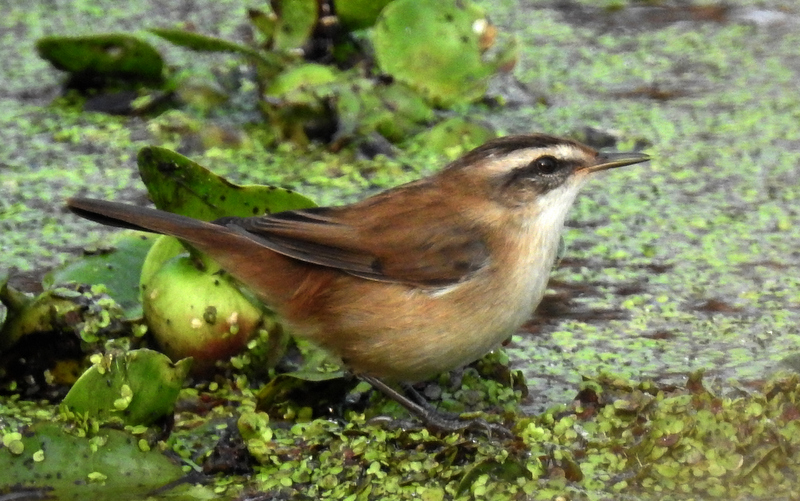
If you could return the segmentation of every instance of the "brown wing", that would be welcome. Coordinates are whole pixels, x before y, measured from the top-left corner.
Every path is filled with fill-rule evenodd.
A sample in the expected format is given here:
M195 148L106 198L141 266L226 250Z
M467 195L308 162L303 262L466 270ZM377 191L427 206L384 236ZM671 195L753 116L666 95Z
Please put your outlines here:
M216 222L232 228L240 228L272 250L300 260L338 269L366 279L426 286L443 286L459 282L488 263L488 250L480 231L456 210L448 210L441 200L432 200L413 185L398 196L385 193L350 206L290 211L262 217L244 218L228 218Z

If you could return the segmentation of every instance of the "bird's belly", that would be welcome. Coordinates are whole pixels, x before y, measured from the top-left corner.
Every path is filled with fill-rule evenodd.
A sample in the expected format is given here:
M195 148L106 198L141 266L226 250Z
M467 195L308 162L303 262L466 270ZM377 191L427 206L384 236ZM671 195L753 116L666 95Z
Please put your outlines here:
M466 282L444 293L430 293L402 285L362 281L358 295L350 293L347 303L332 297L322 309L307 336L341 358L355 373L365 373L388 380L407 381L424 380L437 374L472 362L493 349L515 332L529 317L541 298L546 284L546 277L509 276L498 289L485 290L479 282Z

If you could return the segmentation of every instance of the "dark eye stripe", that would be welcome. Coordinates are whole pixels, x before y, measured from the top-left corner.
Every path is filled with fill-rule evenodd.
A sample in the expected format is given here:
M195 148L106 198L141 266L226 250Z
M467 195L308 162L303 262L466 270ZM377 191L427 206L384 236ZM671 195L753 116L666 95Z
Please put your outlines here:
M521 181L526 180L532 181L549 179L548 185L558 184L570 174L579 163L577 160L560 160L553 157L549 157L555 162L555 169L551 172L543 172L542 165L538 162L542 157L536 159L524 166L513 169L506 174L503 185L507 187L511 186Z

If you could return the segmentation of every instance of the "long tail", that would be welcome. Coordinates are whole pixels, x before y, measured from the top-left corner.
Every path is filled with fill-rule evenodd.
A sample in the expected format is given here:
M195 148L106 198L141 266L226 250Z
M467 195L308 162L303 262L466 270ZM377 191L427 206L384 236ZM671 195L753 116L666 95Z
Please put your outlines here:
M218 232L222 227L188 217L164 211L115 202L86 198L76 197L67 199L67 209L79 216L106 225L135 230L164 234L174 236L191 241L192 232L212 226Z
M188 243L218 262L222 268L249 287L267 303L276 306L284 303L295 294L299 285L306 278L310 265L282 255L266 247L255 237L250 237L245 231L164 211L115 202L83 198L71 198L66 201L68 209L81 217L107 225L174 236Z

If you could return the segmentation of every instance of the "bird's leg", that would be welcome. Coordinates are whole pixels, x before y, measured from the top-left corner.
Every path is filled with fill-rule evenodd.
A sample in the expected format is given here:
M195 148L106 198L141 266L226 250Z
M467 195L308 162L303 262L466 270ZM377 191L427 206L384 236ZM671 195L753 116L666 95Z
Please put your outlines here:
M459 413L442 411L432 404L409 383L403 382L398 383L398 384L405 394L405 396L412 400L425 409L429 413L437 414L440 416L449 420L459 420Z
M462 419L450 413L443 414L426 401L423 405L424 398L415 391L411 394L416 394L417 402L396 390L379 379L365 375L360 375L359 377L394 400L419 419L428 427L437 430L448 432L458 431L467 429L485 431L490 437L493 433L506 438L514 437L509 429L499 424L486 422L483 418Z

